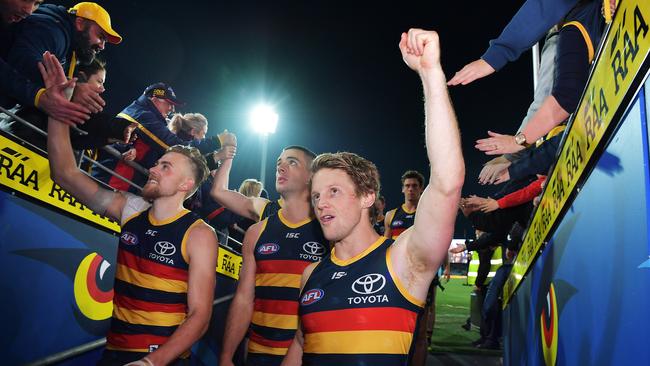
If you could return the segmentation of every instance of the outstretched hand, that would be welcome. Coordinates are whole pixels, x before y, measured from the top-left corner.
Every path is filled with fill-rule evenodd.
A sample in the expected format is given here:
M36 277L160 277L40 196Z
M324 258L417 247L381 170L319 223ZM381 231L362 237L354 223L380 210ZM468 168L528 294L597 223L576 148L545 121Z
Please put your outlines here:
M46 90L39 98L38 108L42 110L51 117L56 120L72 126L84 123L90 116L91 111L87 108L69 101L68 91L75 87L76 79L67 80L61 64L55 56L49 52L43 53L43 60L38 65L39 70L43 79Z
M491 131L488 131L489 138L481 139L476 141L475 148L486 153L486 155L499 155L518 152L526 147L517 144L514 137L515 136L499 134Z
M75 87L72 100L73 102L84 106L90 110L94 113L98 113L102 111L105 104L104 100L100 95L101 92L103 92L103 88L91 85L90 83L80 83Z
M479 175L479 184L483 185L486 184L495 184L496 181L501 175L503 171L508 169L512 163L506 159L502 156L500 156L491 160L484 165Z
M440 68L440 47L438 34L434 31L429 31L413 28L406 33L402 33L399 46L404 62L413 70L419 73L423 71L436 68Z
M448 81L447 85L454 86L459 84L466 85L478 79L482 78L491 74L495 72L495 69L482 59L478 59L466 65L459 71Z

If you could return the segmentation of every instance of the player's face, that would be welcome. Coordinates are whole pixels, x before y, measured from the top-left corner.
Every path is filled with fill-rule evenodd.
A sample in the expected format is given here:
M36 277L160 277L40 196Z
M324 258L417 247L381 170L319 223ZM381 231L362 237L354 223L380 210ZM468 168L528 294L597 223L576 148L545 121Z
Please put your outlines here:
M404 195L406 201L414 202L418 201L422 193L423 189L418 180L414 178L408 178L404 180L402 191Z
M282 152L276 163L276 191L281 194L292 192L298 192L308 189L308 184L310 175L309 168L310 160L308 160L306 155L300 150L294 149L287 149Z
M145 199L152 200L159 198L172 196L178 193L182 188L184 189L189 184L187 181L191 173L187 159L184 155L174 152L170 152L162 156L157 162L155 166L149 169L149 178L142 190L142 195Z
M344 171L336 169L321 169L312 177L311 199L315 214L321 225L324 235L328 240L336 242L346 238L351 233L361 220L364 206L364 198L356 196L354 184L350 178ZM364 197L367 201L372 202L372 198Z

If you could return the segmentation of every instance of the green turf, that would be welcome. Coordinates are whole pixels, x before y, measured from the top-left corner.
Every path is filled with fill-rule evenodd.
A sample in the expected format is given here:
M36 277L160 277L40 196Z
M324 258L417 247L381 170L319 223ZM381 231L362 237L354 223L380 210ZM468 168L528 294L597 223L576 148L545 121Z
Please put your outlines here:
M431 348L432 352L439 353L469 353L491 355L500 355L501 351L477 349L470 344L481 336L475 327L469 331L467 331L461 327L470 315L470 294L474 286L465 286L466 280L463 276L463 278L453 278L446 284L443 279L444 292L439 288L436 297L436 321L432 338Z

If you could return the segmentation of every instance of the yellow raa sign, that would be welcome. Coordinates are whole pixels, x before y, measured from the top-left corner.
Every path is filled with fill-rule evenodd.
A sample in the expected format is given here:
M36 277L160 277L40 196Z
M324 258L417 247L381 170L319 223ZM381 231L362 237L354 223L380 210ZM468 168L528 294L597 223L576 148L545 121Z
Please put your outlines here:
M120 225L108 218L95 213L72 196L51 180L48 160L39 154L26 148L4 136L0 134L0 181L0 185L21 193L108 229L120 233Z
M649 54L650 46L649 24L650 20L650 0L624 1L620 4L585 92L572 121L558 160L549 178L539 206L536 211L515 262L510 276L504 285L504 308L508 302L532 264L558 218L603 136L620 106L639 70Z
M219 248L217 266L216 272L232 278L238 281L242 263L242 258L241 256L230 251L221 246Z

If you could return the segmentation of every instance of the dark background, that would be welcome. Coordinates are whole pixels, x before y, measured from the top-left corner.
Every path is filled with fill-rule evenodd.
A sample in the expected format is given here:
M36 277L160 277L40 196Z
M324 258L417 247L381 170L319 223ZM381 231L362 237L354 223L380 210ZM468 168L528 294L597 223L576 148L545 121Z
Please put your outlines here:
M422 93L419 78L403 64L397 45L401 32L413 27L438 30L441 40L443 67L448 78L467 63L480 57L487 48L489 40L497 37L523 2L428 1L423 3L393 2L381 5L377 2L294 1L231 2L201 1L97 1L111 13L113 28L125 38L120 45L110 45L99 55L108 62L105 98L110 112L118 112L141 94L147 85L159 81L171 83L180 99L189 102L182 112L202 112L209 120L209 136L226 128L238 134L239 147L230 181L233 189L245 178L259 178L261 147L260 138L248 126L248 113L252 106L262 101L274 105L280 118L276 133L270 136L266 172L266 187L272 198L278 197L273 187L275 160L284 145L302 144L317 152L353 151L375 162L382 176L382 193L387 199L387 210L402 203L400 176L406 169L416 169L428 176L428 163L424 146ZM486 135L488 129L513 135L532 99L532 68L528 51L516 62L508 65L498 73L467 86L452 87L450 91L461 129L467 174L463 194L491 195L496 188L477 185L477 177L482 165L488 159L473 148L474 141ZM455 237L463 237L472 227L463 219L458 219ZM52 1L70 7L77 1Z

